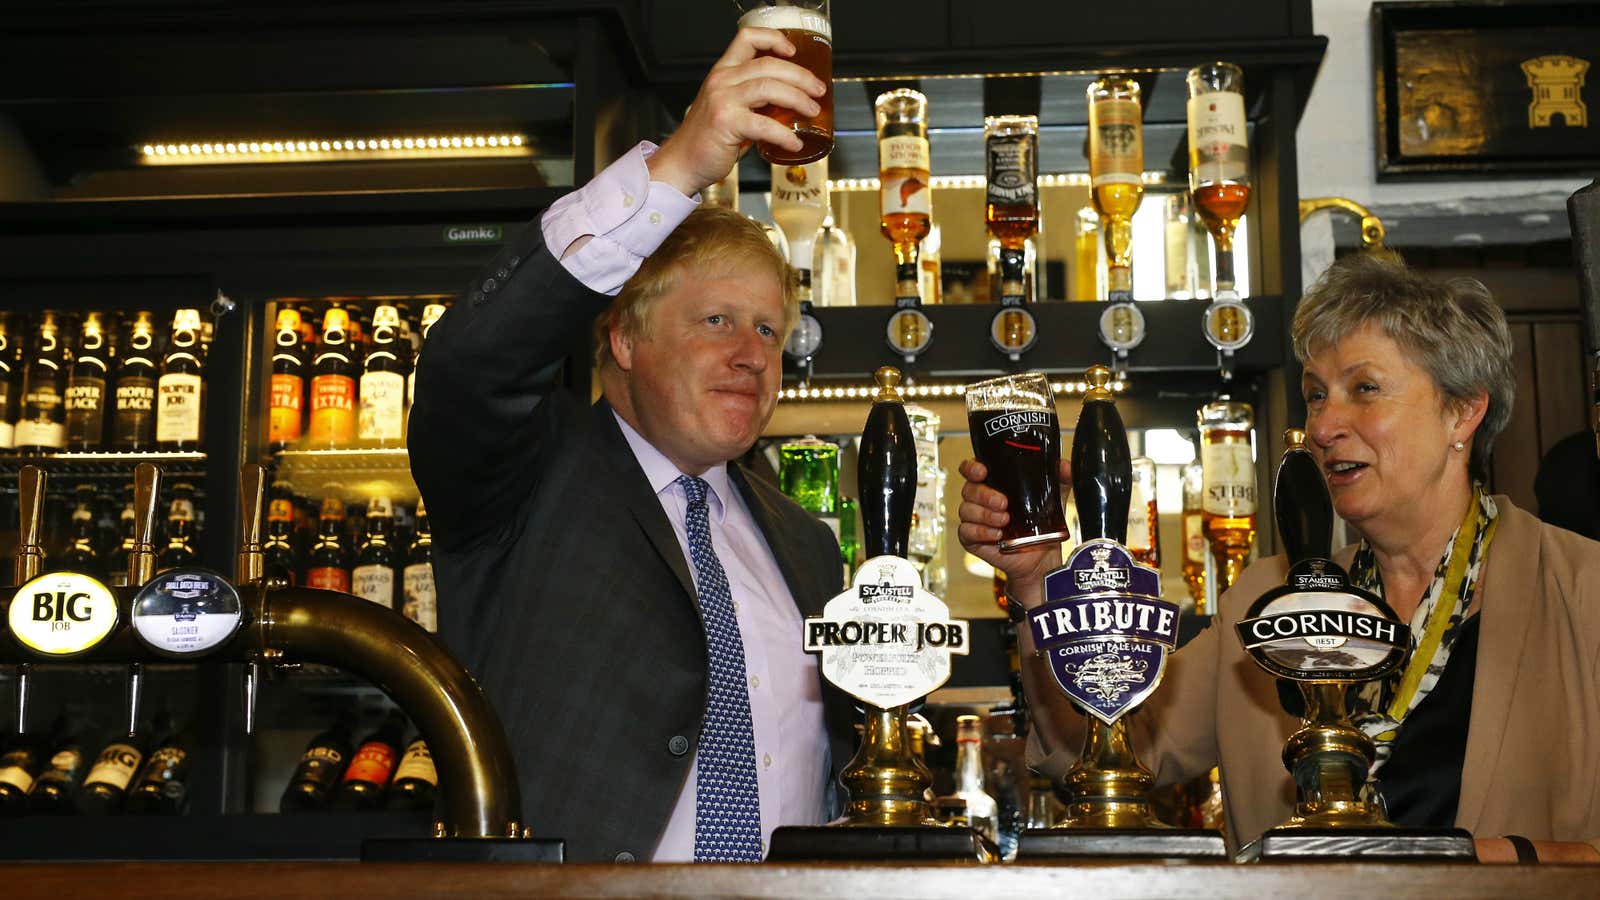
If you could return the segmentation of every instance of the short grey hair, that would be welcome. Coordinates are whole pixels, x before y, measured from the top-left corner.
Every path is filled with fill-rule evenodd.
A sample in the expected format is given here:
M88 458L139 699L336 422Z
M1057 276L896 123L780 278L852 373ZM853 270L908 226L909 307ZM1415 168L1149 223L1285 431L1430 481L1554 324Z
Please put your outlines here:
M1304 295L1295 313L1291 332L1294 354L1301 363L1369 324L1406 350L1413 361L1426 371L1447 403L1463 403L1486 391L1489 405L1474 436L1469 467L1474 478L1486 479L1491 446L1511 418L1516 382L1512 361L1513 345L1505 316L1489 290L1474 278L1457 278L1441 283L1410 270L1397 254L1352 253L1335 262Z

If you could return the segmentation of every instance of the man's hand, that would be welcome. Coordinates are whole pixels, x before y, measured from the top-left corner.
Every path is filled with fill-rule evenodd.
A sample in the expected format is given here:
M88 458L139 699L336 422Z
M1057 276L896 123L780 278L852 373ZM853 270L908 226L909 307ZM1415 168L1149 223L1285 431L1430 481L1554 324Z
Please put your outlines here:
M740 29L721 58L714 64L680 126L647 162L652 179L670 185L688 197L727 176L747 147L754 141L765 141L797 152L803 143L790 129L755 110L769 104L788 108L808 117L821 111L816 99L826 93L827 86L803 67L781 57L792 57L797 49L779 30L744 26ZM757 56L758 51L769 51L777 56Z
M974 458L961 462L959 470L966 481L962 489L962 502L959 508L958 536L964 549L1007 574L1008 594L1029 608L1039 602L1044 574L1060 566L1062 558L1059 544L1036 545L1009 553L1002 552L998 547L1003 527L1010 521L1005 494L985 484L988 469ZM1071 466L1069 460L1062 460L1059 468L1060 494L1065 498L1070 484Z

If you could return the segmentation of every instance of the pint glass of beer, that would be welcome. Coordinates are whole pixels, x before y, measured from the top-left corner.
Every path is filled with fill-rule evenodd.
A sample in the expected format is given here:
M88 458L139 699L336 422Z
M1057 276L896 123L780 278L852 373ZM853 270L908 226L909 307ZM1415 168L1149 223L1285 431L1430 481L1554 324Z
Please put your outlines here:
M832 69L831 46L832 41L829 0L734 0L740 15L739 25L770 28L781 31L798 50L791 61L806 68L827 86L826 94L816 100L821 108L817 116L805 117L790 109L772 105L762 107L758 112L773 118L793 130L804 144L798 153L763 142L757 144L758 153L770 164L782 166L803 165L821 159L830 153L834 142Z
M1037 544L1061 542L1069 536L1062 508L1059 481L1060 433L1054 399L1047 377L1036 372L990 379L966 387L966 397L970 431L976 457L988 470L987 483L1007 496L1010 520L1002 532L1001 551L1010 552Z

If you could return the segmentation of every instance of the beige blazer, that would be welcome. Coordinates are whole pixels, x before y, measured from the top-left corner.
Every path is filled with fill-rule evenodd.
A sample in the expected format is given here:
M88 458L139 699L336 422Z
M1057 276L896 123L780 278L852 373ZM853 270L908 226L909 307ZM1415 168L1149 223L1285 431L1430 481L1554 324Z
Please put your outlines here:
M1468 737L1456 825L1484 838L1516 833L1534 840L1584 841L1600 849L1600 543L1542 523L1503 496L1495 496L1501 518L1478 587L1482 619ZM1172 657L1162 685L1131 719L1136 752L1162 783L1185 780L1221 764L1230 845L1239 846L1291 816L1295 790L1281 759L1282 747L1300 722L1283 713L1274 680L1247 655L1232 628L1259 595L1282 584L1287 574L1286 557L1278 556L1253 563L1221 600L1217 622ZM1048 744L1064 748L1035 764L1054 779L1063 775L1073 762L1082 739L1064 735ZM1337 555L1348 566L1354 547Z

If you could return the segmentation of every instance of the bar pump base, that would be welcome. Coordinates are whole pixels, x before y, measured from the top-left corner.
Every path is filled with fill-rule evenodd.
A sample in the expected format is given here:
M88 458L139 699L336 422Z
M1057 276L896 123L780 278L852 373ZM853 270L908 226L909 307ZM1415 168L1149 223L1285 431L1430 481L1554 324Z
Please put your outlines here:
M787 826L776 829L772 835L768 862L825 861L993 861L999 858L992 845L970 827L907 826Z
M539 838L526 839L504 838L374 838L362 842L361 857L362 862L485 862L562 863L565 856L565 842L561 839Z
M1397 861L1476 861L1475 845L1470 833L1461 829L1416 829L1389 827L1381 828L1273 828L1243 847L1237 857L1238 862L1355 859Z
M1226 862L1228 857L1224 836L1218 831L1198 829L1110 828L1054 828L1024 830L1019 837L1018 861L1095 857L1207 861Z

